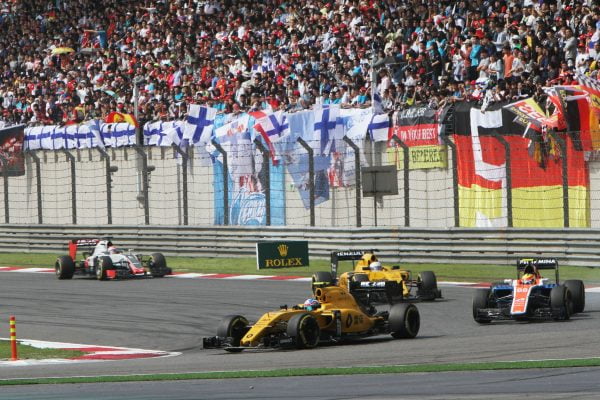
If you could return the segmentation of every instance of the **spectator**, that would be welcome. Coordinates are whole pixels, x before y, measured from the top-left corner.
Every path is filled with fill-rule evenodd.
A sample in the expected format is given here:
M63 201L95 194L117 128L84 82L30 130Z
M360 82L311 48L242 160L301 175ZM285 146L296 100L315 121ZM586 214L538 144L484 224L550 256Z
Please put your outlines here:
M538 3L528 0L469 3L465 1L419 4L404 0L393 2L363 2L356 0L259 1L197 0L148 1L144 3L119 1L63 0L49 4L32 0L0 1L0 124L64 124L92 118L103 118L112 111L138 112L140 120L182 118L189 103L207 104L227 113L236 103L240 110L301 110L326 101L344 106L370 106L370 86L375 85L385 102L385 110L422 104L440 105L471 96L475 80L486 78L490 98L497 99L518 95L519 88L511 82L531 82L534 78L543 87L571 77L574 70L598 75L600 59L600 7L592 1ZM142 80L137 110L133 109L133 78ZM377 58L377 82L371 82L371 59ZM521 93L528 93L529 84L523 85Z

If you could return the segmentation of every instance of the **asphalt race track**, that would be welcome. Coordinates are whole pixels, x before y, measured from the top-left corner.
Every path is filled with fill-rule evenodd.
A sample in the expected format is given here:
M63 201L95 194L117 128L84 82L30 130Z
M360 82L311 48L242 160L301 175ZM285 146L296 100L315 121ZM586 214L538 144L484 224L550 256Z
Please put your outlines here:
M418 338L410 340L393 340L385 335L340 346L325 346L314 350L245 352L232 355L221 350L202 350L201 337L214 335L217 323L223 315L239 313L253 320L267 310L302 302L310 293L309 284L300 282L187 279L154 279L100 282L92 279L75 278L70 281L59 281L51 274L2 273L0 284L0 337L8 338L8 316L15 315L17 319L17 337L21 338L111 346L120 346L182 352L182 356L163 358L18 367L0 367L0 379L14 378L166 373L297 367L341 366L549 359L600 357L600 294L588 292L586 311L567 322L516 323L506 322L480 326L471 319L471 288L443 287L444 300L418 304L421 315L421 328ZM337 382L339 377L296 378L310 386L311 380ZM212 398L252 398L259 393L250 391L244 396L205 396ZM526 373L553 377L553 370L533 370ZM506 376L507 372L482 372L473 374L487 376ZM343 378L353 382L373 381L373 377L365 376L360 378ZM595 387L579 386L584 391L600 391L597 382ZM413 379L410 374L403 376L393 375L388 379ZM242 380L234 380L231 386L248 385ZM455 373L469 382L471 374ZM202 381L192 381L181 385L202 385ZM570 376L571 372L556 372L556 376ZM265 386L277 379L262 379ZM452 376L448 374L419 374L430 376ZM112 386L126 388L128 384L108 384ZM559 393L567 388L562 384L561 391L553 390L547 393ZM384 390L379 398L393 395ZM153 384L131 384L149 388ZM273 398L266 391L262 398ZM385 380L386 375L381 375L377 380ZM170 387L165 382L157 387ZM2 389L0 397L8 393ZM55 398L69 398L64 395Z

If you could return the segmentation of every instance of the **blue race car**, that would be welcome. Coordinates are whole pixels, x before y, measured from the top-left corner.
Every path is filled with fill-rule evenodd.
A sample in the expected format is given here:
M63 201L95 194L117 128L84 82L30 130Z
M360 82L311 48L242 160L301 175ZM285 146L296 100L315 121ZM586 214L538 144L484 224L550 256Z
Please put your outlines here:
M558 263L556 259L547 259L524 258L517 261L517 279L507 279L502 282L493 283L489 288L477 289L473 297L472 306L474 320L481 324L489 323L493 320L542 320L546 319L561 320L568 320L573 314L582 312L585 307L585 294L584 285L581 280L567 280L560 284L559 280ZM541 276L539 271L545 269L555 269L555 283Z

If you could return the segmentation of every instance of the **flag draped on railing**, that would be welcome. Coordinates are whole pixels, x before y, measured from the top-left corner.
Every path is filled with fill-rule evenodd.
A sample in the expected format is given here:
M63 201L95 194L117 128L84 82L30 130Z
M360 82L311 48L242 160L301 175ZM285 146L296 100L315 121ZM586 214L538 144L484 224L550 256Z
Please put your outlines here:
M258 119L254 127L260 134L265 141L270 150L273 160L279 159L274 143L276 143L283 137L289 134L289 125L285 113L279 110L278 112L272 113Z
M215 116L217 110L211 107L202 106L195 104L191 104L188 111L188 115L183 128L183 137L184 145L188 144L195 146L205 146L210 141L212 134Z

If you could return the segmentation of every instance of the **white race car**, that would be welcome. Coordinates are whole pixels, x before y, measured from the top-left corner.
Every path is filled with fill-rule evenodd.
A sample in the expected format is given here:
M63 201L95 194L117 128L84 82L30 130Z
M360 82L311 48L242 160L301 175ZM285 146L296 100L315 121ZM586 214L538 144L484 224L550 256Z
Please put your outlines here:
M132 250L124 252L114 246L110 240L100 239L74 239L69 242L69 255L59 256L55 263L55 271L58 279L70 279L75 275L94 276L99 280L122 278L144 277L148 276L157 277L163 277L173 272L167 265L166 260L162 253L153 253L146 259L140 254L134 254ZM83 258L76 262L77 250L83 250L82 254ZM90 254L89 250L93 250Z

